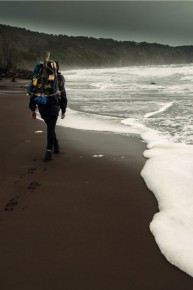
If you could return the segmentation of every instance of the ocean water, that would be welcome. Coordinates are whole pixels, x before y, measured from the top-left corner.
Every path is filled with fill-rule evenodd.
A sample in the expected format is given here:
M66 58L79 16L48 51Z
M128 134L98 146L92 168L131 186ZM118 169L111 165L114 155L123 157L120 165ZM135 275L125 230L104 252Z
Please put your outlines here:
M193 277L193 158L193 64L188 65L137 66L121 68L95 69L73 70L63 72L66 80L66 89L69 102L65 120L59 120L59 125L80 129L112 132L125 135L138 134L148 144L144 154L147 160L141 174L148 188L154 193L159 205L159 212L155 214L150 225L150 229L162 253L167 260Z

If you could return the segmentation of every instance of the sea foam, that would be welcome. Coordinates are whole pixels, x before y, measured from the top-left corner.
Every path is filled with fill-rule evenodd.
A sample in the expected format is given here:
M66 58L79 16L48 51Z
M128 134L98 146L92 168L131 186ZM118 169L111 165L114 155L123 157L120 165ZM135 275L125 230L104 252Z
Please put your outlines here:
M193 276L193 250L192 246L193 242L193 180L192 176L193 168L193 145L177 144L166 142L156 142L156 138L152 143L147 135L147 140L149 149L144 152L144 156L148 158L142 171L141 175L144 179L148 188L155 194L159 207L159 212L155 214L151 223L150 228L161 251L167 260L188 274ZM146 141L146 134L143 134L142 138Z

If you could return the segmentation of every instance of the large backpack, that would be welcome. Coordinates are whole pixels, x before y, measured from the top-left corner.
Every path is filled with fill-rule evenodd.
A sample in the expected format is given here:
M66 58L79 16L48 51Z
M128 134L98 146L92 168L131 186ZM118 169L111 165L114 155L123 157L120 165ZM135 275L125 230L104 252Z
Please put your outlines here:
M35 65L34 70L34 74L32 78L31 89L31 94L33 95L33 99L37 104L41 104L45 105L46 104L53 105L58 103L59 99L58 75L58 63L54 61L49 60L45 60L44 63L40 63Z

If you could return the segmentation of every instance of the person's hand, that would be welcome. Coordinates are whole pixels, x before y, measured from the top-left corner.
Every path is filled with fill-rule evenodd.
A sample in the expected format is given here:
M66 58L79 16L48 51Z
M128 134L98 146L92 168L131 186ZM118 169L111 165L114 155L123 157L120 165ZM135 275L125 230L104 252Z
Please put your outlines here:
M64 119L65 117L65 113L62 113L61 115L61 119Z
M34 110L32 113L32 117L35 121L36 117L36 112Z

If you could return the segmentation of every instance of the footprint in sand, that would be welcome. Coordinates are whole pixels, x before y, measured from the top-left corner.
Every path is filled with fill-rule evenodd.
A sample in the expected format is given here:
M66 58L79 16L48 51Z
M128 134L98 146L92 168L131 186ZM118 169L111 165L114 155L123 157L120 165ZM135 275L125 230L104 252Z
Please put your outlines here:
M24 197L26 193L26 192L21 193L23 194L17 194L19 195L15 196L9 200L7 204L5 205L4 210L5 211L13 211L18 204L18 202L19 198ZM41 185L38 181L31 181L28 186L27 189L31 191L32 192ZM27 169L27 174L34 174L37 170L39 168L35 167L31 167ZM22 178L23 180L24 176L20 175L17 180L14 181L15 185L19 184ZM46 170L47 172L47 168L46 168L41 169L45 172ZM37 161L37 159L33 159L33 161Z
M15 197L9 200L9 201L6 205L4 209L6 211L13 211L16 206L18 205L18 201L19 197L17 197L19 196Z
M30 174L32 174L38 169L36 167L32 167L30 168L29 168L27 172Z
M38 187L41 185L41 184L36 181L31 181L33 182L30 182L29 186L27 188L32 191L33 191Z

